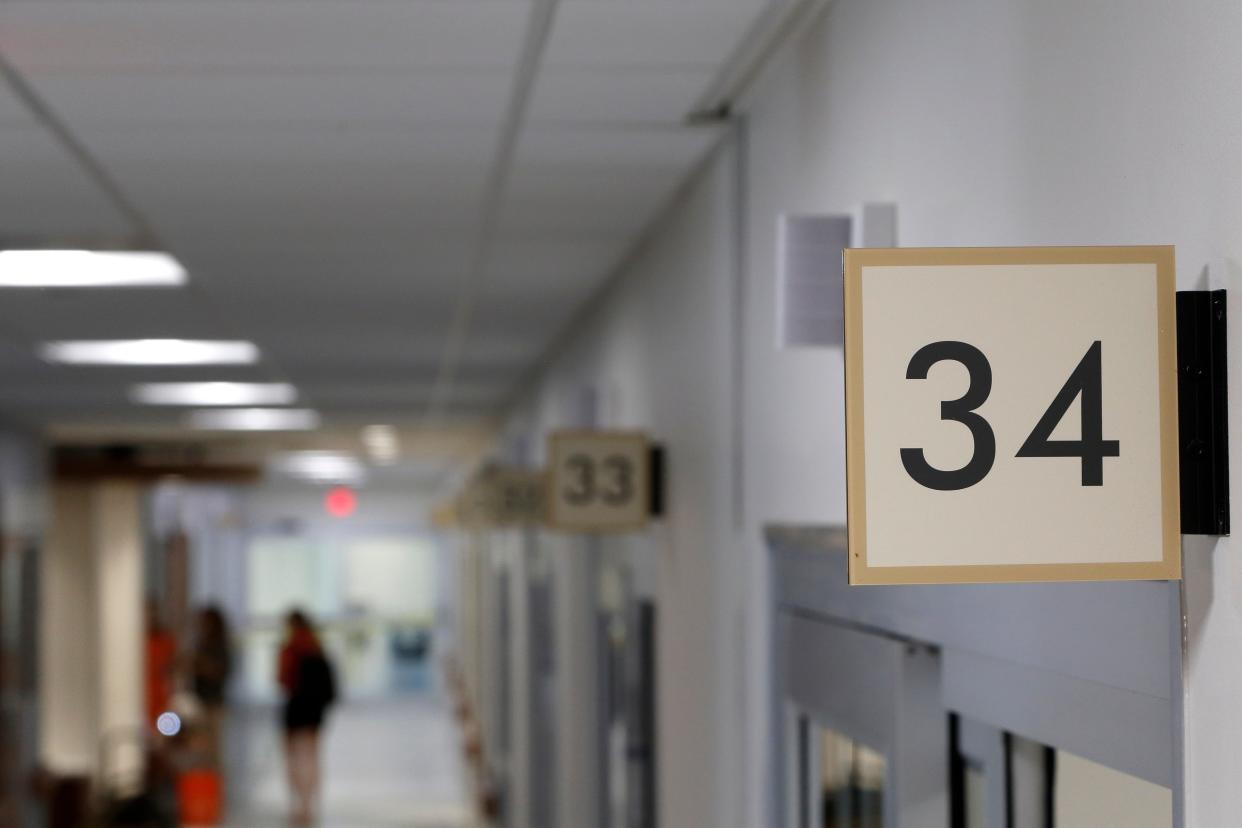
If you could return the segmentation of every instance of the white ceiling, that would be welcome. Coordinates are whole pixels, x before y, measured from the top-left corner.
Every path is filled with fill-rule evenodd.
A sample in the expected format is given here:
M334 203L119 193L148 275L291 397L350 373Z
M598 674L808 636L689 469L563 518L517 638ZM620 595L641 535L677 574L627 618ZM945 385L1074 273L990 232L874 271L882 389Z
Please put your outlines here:
M518 134L486 273L471 272L488 207L484 202L533 9L526 0L0 0L0 52L108 171L192 274L190 290L0 293L0 415L62 428L170 424L177 414L130 405L125 390L138 379L274 379L293 382L333 426L418 419L432 394L454 311L474 283L478 302L444 414L457 419L493 415L555 337L619 263L640 232L719 137L715 129L684 126L685 116L762 13L766 0L561 0ZM0 83L0 245L9 240L123 239L133 229L68 153ZM243 337L258 342L265 361L252 368L139 369L55 367L35 359L34 346L44 338Z

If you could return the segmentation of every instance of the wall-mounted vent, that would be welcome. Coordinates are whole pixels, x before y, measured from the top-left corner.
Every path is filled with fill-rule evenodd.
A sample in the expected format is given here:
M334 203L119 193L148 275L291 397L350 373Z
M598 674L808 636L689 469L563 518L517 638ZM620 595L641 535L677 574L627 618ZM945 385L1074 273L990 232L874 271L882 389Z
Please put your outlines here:
M837 347L844 343L842 255L846 248L874 248L895 247L897 242L897 209L895 203L867 203L856 209L852 215L780 215L778 225L777 302L777 343L779 347Z
M885 248L897 246L897 211L895 203L866 203L856 211L857 219L854 226L854 237L852 247L863 248Z
M849 215L785 215L780 216L778 228L777 299L777 344L781 347L840 346L844 339L842 254L850 246L853 222Z

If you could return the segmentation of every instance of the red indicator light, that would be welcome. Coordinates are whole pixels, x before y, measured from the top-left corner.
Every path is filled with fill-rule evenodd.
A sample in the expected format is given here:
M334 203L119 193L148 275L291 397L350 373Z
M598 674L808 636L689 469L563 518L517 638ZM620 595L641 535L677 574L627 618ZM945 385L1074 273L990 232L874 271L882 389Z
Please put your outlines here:
M331 488L326 494L324 500L325 511L330 515L337 518L343 518L351 516L357 509L357 496L350 488L344 486Z

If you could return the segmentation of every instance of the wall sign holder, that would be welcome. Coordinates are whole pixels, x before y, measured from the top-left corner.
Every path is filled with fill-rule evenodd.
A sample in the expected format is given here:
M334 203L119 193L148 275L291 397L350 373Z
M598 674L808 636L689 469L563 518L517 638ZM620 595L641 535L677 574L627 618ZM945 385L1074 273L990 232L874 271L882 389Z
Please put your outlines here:
M1226 290L1209 291L1179 291L1176 296L1180 473L1181 533L1197 535L1226 535L1230 534L1226 330Z
M649 470L650 476L650 516L659 518L664 516L666 504L665 479L666 453L664 446L659 444L653 444L650 448Z

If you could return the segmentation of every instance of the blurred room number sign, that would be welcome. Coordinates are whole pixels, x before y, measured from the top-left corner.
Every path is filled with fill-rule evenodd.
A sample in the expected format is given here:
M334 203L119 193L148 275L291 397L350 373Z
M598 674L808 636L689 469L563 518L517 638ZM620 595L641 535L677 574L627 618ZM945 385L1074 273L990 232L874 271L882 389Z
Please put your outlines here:
M549 481L549 524L556 528L574 531L613 531L640 528L649 522L651 501L650 444L645 435L636 432L614 431L561 431L550 434L548 447Z
M1167 579L1180 577L1174 258L1172 247L1093 248L901 249L847 250L845 260L848 508L850 582L856 584L1062 580Z
M545 480L542 472L525 468L497 465L488 465L478 472L465 489L459 502L459 519L465 525L480 528L493 528L539 524L543 521L544 513Z

